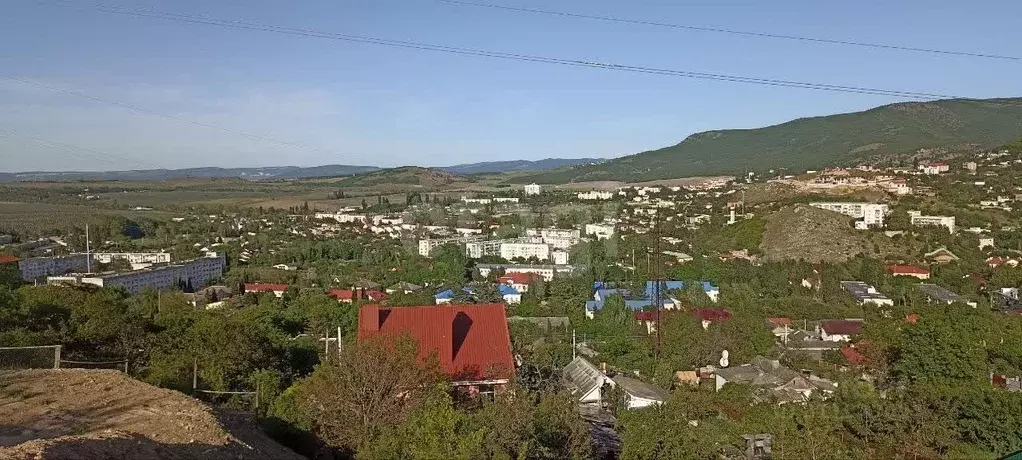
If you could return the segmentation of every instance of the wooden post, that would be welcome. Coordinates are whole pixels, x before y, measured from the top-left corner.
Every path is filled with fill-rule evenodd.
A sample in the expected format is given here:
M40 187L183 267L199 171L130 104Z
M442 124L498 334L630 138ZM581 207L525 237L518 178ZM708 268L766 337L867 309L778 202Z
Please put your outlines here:
M59 369L60 367L61 355L61 345L56 345L54 351L54 369Z
M197 358L195 358L193 364L193 377L192 381L193 393L197 388Z
M124 365L124 372L127 376L129 372L129 370L128 365L129 367L129 362L126 358Z

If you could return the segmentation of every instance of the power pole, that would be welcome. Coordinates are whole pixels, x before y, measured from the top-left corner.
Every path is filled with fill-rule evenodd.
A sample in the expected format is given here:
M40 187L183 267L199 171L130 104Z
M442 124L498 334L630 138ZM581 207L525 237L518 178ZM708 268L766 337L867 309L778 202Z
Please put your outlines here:
M653 248L655 265L651 273L654 283L652 295L656 308L656 346L654 354L657 361L661 359L662 343L662 334L661 319L663 308L663 294L662 290L664 282L662 270L661 229L662 217L660 209L658 208L655 215L654 230L654 243Z
M85 228L86 236L86 252L87 260L86 258L87 268L86 272L91 273L91 249L90 242L89 225L90 224L86 223L86 230Z

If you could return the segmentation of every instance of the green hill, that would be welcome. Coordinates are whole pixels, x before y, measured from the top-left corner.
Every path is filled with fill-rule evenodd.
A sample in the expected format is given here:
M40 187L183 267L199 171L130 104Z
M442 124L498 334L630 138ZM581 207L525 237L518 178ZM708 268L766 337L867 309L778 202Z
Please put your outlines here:
M367 187L389 185L405 185L426 187L430 188L444 186L460 182L466 183L473 181L468 178L450 173L441 169L407 166L374 171L349 177L336 183L344 187Z
M862 160L880 161L893 155L911 153L923 148L946 148L954 150L971 150L1001 145L1022 136L1022 98L978 100L945 100L921 103L897 103L859 112L800 119L773 126L755 129L710 131L692 135L677 145L623 157L601 163L517 177L515 182L558 183L607 180L636 181L708 175L739 174L746 170L755 171L783 168L798 170L853 163Z

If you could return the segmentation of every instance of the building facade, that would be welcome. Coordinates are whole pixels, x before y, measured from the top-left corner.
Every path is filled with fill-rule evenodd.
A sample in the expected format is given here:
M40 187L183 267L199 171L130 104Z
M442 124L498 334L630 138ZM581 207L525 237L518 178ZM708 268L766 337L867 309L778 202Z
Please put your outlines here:
M948 229L949 233L955 233L955 216L932 216L922 215L920 211L908 211L911 225L916 226L942 226Z
M524 192L526 196L532 196L541 194L542 190L541 186L535 183L524 186Z
M58 284L70 282L77 284L90 284L102 287L120 287L130 294L139 294L148 287L160 291L169 290L184 286L196 289L204 287L211 281L222 278L226 264L223 254L209 253L203 257L180 263L125 272L92 275L86 274L63 276L48 277L48 284Z
M576 195L579 200L609 200L614 196L613 192L605 191L598 191L594 190L589 192L581 192Z
M586 224L585 229L585 235L591 235L598 239L610 239L615 233L615 225L611 223L604 223L600 224Z
M544 243L532 243L520 242L518 243L508 243L500 244L499 249L500 256L507 260L511 260L519 258L523 259L527 259L534 257L540 260L550 260L550 246Z
M89 257L85 254L70 254L72 255L61 256L29 258L20 260L18 264L22 280L28 282L42 279L48 276L61 275L73 272L83 272L88 270L89 264Z
M884 224L884 219L890 213L889 206L885 204L865 203L837 202L815 202L809 204L814 207L840 213L860 220L868 227L882 227Z

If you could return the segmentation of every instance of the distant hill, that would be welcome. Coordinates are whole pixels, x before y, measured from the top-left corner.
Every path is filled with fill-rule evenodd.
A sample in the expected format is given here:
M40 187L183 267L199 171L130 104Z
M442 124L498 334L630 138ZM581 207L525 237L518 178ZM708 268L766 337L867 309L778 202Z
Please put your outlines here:
M559 183L608 180L637 181L706 175L739 174L746 170L755 171L783 168L802 170L869 160L881 160L894 155L911 153L923 148L944 148L952 150L974 150L1002 145L1022 135L1022 98L978 100L945 100L921 103L902 103L887 105L861 112L799 119L778 125L755 129L710 131L692 135L677 145L618 158L593 165L576 166L565 170L518 176L514 182Z
M462 164L439 168L452 173L464 175L487 173L500 173L534 171L553 169L569 166L596 164L606 160L593 158L580 158L576 159L564 158L549 158L541 160L519 160Z
M250 180L272 180L346 176L378 170L381 168L370 166L333 165L311 167L280 166L276 167L228 168L209 167L177 169L134 170L93 172L42 172L0 173L0 182L21 181L61 181L84 180L116 180L129 181L162 180L193 178L238 178Z
M386 185L405 186L437 187L460 182L468 183L474 180L454 174L442 169L411 166L404 166L395 168L383 169L353 176L339 181L337 185L345 187L366 187Z

